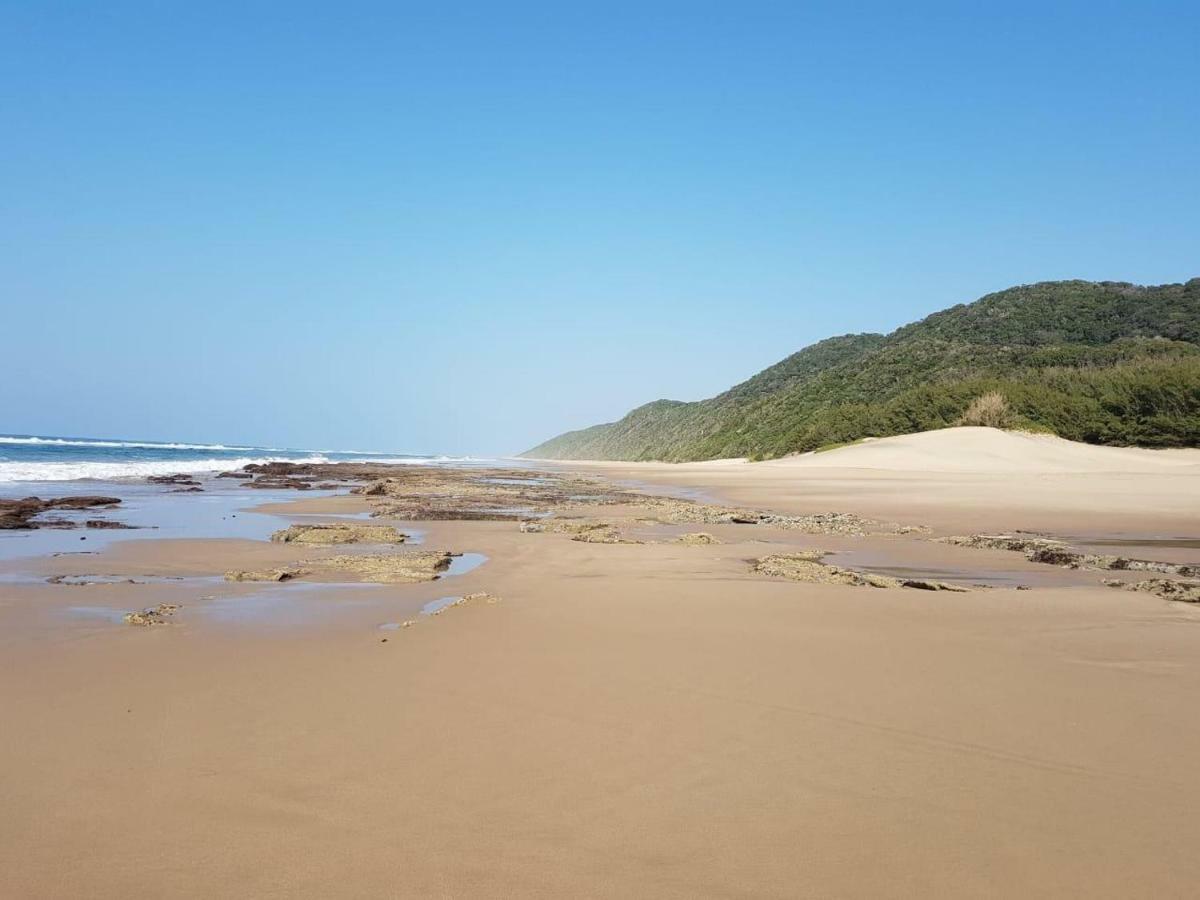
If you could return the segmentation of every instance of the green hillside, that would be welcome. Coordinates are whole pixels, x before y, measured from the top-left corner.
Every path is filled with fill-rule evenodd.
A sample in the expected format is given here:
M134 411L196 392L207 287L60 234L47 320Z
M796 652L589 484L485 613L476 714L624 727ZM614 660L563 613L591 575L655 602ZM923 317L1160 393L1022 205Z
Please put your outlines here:
M990 393L990 418L978 423L1046 430L1070 439L1095 443L1167 447L1200 446L1200 277L1186 283L1147 287L1111 282L1049 282L1012 288L934 314L887 335L863 334L831 338L805 348L716 397L698 402L659 400L634 409L620 421L565 433L524 453L535 458L682 461L741 456L767 458L808 451L869 436L884 436L976 422L982 408L972 402Z

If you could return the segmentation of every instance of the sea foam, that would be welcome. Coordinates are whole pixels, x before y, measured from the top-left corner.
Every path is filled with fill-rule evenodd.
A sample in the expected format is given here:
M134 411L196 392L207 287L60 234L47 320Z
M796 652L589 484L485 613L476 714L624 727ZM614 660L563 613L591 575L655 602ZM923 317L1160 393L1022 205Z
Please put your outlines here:
M325 463L331 461L325 456L291 457L267 457L224 458L163 460L136 460L116 462L86 461L0 461L0 483L54 481L99 480L123 480L178 473L198 474L239 469L248 464L272 462L313 463Z

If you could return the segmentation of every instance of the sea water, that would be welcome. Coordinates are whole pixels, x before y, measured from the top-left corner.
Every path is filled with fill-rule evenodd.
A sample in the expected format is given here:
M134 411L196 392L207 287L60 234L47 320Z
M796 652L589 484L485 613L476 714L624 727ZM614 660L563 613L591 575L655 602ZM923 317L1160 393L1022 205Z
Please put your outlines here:
M0 435L0 496L15 496L5 485L52 481L129 480L176 473L202 474L241 468L247 464L280 461L307 463L366 461L426 465L447 464L462 465L480 461L465 458L380 451L294 449L240 445L22 435Z
M91 555L116 541L144 538L236 538L262 540L291 522L286 518L248 510L262 504L297 499L295 491L267 489L247 490L242 480L214 478L217 472L239 469L247 464L280 461L300 463L359 462L423 465L487 465L489 460L375 451L294 449L243 445L0 434L0 498L39 497L97 494L120 498L121 504L112 510L52 511L46 518L84 519L95 518L123 523L132 529L49 529L0 531L0 560L64 553ZM188 473L204 482L203 492L179 494L173 486L146 483L149 476ZM322 497L327 493L310 489L302 497Z

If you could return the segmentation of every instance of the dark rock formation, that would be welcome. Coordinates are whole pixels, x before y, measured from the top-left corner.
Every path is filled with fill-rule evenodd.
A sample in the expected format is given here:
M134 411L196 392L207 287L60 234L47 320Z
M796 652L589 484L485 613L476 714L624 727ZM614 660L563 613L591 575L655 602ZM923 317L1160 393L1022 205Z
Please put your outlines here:
M45 500L36 497L8 500L0 500L0 530L31 529L42 527L75 528L75 523L65 519L37 520L36 517L51 510L81 510L95 508L113 508L121 502L119 498L100 496L84 496L54 498Z
M147 476L147 483L167 485L185 485L190 486L199 484L191 474L181 473L176 474L162 475L157 475Z

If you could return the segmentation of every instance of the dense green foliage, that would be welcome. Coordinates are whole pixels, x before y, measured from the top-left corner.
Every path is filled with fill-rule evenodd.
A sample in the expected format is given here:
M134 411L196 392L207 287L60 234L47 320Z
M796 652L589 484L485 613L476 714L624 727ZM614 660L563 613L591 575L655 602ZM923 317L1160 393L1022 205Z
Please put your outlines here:
M1017 287L939 312L887 335L867 334L831 338L804 349L715 398L691 403L661 400L639 407L619 421L561 435L526 452L533 457L680 461L740 456L764 459L869 437L898 434L956 425L975 398L995 390L1006 400L1019 427L1049 431L1070 439L1099 443L1165 447L1200 446L1200 278L1183 284L1143 287L1123 283L1053 282Z

